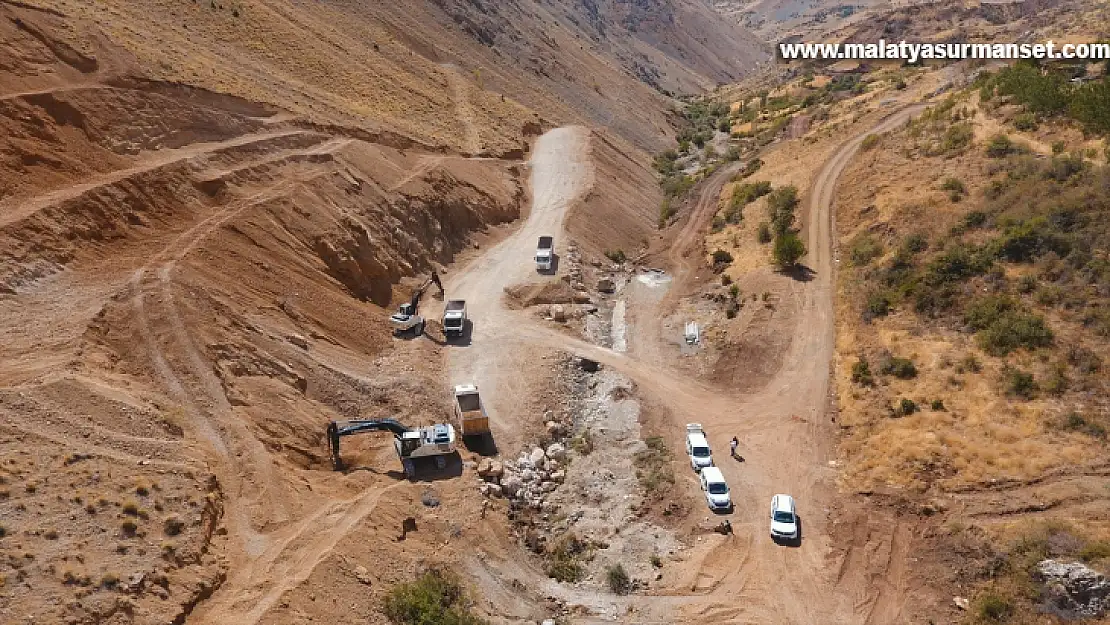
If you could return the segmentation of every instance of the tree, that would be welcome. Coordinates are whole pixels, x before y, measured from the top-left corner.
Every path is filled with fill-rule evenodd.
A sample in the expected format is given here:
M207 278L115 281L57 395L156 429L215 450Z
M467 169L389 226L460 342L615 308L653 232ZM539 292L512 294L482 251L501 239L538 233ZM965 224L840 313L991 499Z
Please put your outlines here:
M807 252L805 246L796 233L790 232L786 232L776 237L773 248L773 257L776 264L781 268L785 269L795 267L797 263Z
M767 204L768 213L774 233L781 236L789 231L793 225L795 217L794 211L798 203L797 190L795 186L791 185L774 190L768 195Z

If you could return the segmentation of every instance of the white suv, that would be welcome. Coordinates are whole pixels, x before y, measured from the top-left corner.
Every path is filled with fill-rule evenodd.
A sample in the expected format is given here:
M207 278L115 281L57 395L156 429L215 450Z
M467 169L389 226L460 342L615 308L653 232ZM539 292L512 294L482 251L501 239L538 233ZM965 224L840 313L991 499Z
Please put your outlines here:
M795 503L791 495L777 494L772 498L771 507L771 523L770 530L772 539L796 540L799 536L798 529L798 521L795 509Z
M716 511L731 511L732 507L729 488L719 468L710 466L702 469L700 473L700 482L710 509Z
M700 424L694 423L686 424L686 452L689 457L691 465L694 471L698 472L707 467L713 466L713 462L710 447L703 430Z

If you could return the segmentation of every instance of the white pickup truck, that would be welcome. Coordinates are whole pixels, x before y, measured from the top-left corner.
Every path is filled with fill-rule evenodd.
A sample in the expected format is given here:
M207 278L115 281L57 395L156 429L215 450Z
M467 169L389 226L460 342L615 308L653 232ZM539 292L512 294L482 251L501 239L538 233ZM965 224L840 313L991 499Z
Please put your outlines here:
M464 333L467 319L466 304L464 300L448 300L446 304L442 320L442 324L446 335L461 335Z
M538 243L535 258L538 272L548 272L552 270L554 253L553 244L553 236L540 236Z

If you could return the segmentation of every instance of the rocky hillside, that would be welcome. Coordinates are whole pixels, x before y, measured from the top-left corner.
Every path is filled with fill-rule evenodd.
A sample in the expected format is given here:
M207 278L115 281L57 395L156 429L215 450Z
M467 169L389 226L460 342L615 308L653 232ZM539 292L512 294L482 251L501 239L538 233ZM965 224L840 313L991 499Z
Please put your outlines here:
M59 42L83 71L140 69L151 78L234 94L322 120L383 128L472 152L499 152L520 147L520 136L538 122L550 124L578 121L610 128L640 147L657 148L668 131L665 91L692 91L738 77L767 55L751 33L724 20L695 0L662 0L628 3L514 0L510 2L426 0L404 3L404 12L389 4L342 1L325 3L237 1L231 2L125 1L63 3L50 0L30 0L18 4L64 22ZM127 54L111 58L91 56L87 42L100 36L120 46ZM45 78L35 72L20 72L23 85L40 87ZM479 130L468 135L460 119L471 119ZM464 93L472 103L462 108L454 103Z

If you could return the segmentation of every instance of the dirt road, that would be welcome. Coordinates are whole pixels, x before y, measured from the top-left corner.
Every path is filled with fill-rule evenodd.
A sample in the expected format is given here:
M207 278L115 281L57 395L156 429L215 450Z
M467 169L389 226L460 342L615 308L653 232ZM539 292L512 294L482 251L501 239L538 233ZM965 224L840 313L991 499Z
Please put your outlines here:
M519 230L444 282L450 299L465 299L472 323L468 347L451 350L448 361L449 380L451 384L476 383L486 398L492 424L503 446L519 442L519 415L514 413L515 401L523 392L521 376L515 375L529 365L530 351L506 349L503 342L516 331L518 324L528 323L504 308L502 300L505 287L538 279L534 259L538 236L555 236L557 252L566 248L563 239L563 223L567 210L593 183L593 172L587 157L588 130L580 127L565 127L546 133L537 141L530 164L532 202L530 214Z
M502 288L529 278L531 249L538 234L556 232L566 206L585 185L575 185L569 177L588 169L573 159L549 160L565 150L570 132L546 135L538 145L533 174L535 210L519 233L468 267L449 284L451 293L462 292L475 303L470 316L479 320L472 348L452 354L452 376L469 374L496 391L489 395L503 402L510 398L516 369L505 355L535 353L539 347L585 355L621 371L637 382L639 390L668 407L678 421L697 420L705 425L737 505L733 516L734 537L710 535L690 550L673 586L659 597L635 602L657 619L673 609L678 620L742 623L860 623L897 622L904 597L899 597L899 573L905 570L906 542L904 532L895 526L884 540L891 553L883 567L891 577L876 591L874 564L832 545L829 513L835 501L835 471L827 463L833 456L834 427L829 418L829 367L834 348L833 335L831 204L839 174L856 153L864 137L902 123L919 109L915 106L896 113L838 148L816 177L802 222L809 250L809 279L794 282L792 296L799 300L798 323L783 366L769 384L755 393L738 397L685 376L650 355L660 353L648 346L629 355L588 344L533 323L524 314L500 309ZM796 496L804 537L797 548L777 545L767 535L767 510L771 496L781 492ZM691 248L700 240L688 232L700 229L708 209L693 216L681 241ZM741 438L744 463L729 460L723 452L733 434ZM494 422L495 431L515 427L502 412ZM671 255L679 260L688 251L675 247ZM582 601L581 592L568 593L566 599ZM656 340L646 332L638 340ZM713 200L712 189L701 195Z

